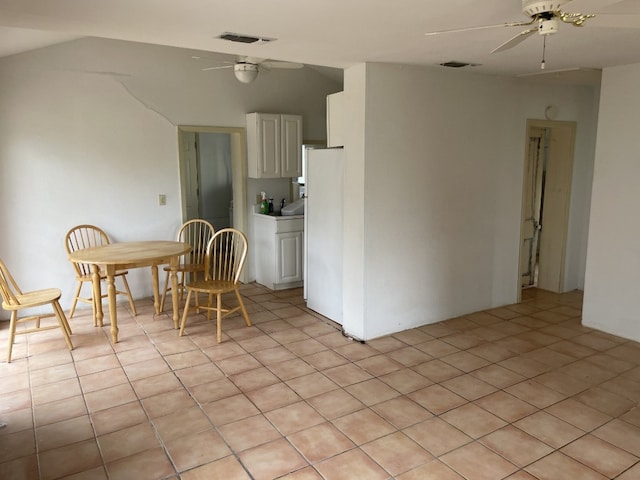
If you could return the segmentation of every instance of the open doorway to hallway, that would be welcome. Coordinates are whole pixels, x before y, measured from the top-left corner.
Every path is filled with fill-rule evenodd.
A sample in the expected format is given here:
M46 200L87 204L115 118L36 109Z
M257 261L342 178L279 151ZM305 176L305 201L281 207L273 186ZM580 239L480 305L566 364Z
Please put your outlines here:
M199 218L205 219L212 223L216 230L230 226L245 231L247 223L246 200L246 148L245 128L189 126L182 126L178 128L179 146L180 179L183 221Z
M534 287L559 293L564 292L564 274L566 245L573 164L573 157L575 137L575 122L528 120L527 125L526 150L524 170L519 277L518 289Z
M222 228L228 223L234 228L246 232L248 227L247 190L246 181L247 177L246 154L246 129L237 127L184 126L178 126L180 183L182 212L182 222L192 219L210 217L216 231ZM231 192L231 206L228 199L228 188L224 188L227 192L216 192L221 195L214 195L204 192L201 184L203 177L213 175L218 171L224 172L225 182L229 174L228 169L228 161L224 160L224 166L208 166L203 170L198 159L198 136L213 134L212 139L217 139L218 146L213 148L227 149L230 157ZM246 268L241 275L241 281L246 282L248 275ZM220 200L218 205L210 209L210 203ZM201 206L202 202L207 203L206 207ZM209 191L217 189L207 187Z

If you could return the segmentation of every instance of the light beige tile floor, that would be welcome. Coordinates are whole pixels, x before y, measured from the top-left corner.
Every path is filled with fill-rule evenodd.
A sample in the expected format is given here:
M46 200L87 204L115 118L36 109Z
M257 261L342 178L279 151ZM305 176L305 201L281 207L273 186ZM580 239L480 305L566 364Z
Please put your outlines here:
M112 345L108 327L94 328L87 310L71 320L75 349L69 353L58 330L18 337L12 364L0 363L0 419L9 425L0 431L0 479L196 479L399 480L487 480L640 479L640 345L581 326L581 292L557 295L535 290L525 290L523 302L417 328L362 344L345 338L335 324L307 310L299 289L274 293L252 283L242 288L254 326L248 329L238 317L225 321L223 343L216 344L213 324L197 313L190 318L186 336L179 338L167 313L155 316L150 299L137 300L139 315L133 318L125 306L119 307L120 343ZM6 346L7 325L0 325L0 345Z

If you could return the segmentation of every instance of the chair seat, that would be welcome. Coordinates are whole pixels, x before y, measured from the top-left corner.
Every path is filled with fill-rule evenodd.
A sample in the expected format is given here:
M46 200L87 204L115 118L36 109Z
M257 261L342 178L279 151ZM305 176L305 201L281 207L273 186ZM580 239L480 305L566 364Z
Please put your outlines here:
M57 288L46 289L38 290L16 295L19 304L16 305L3 302L3 308L7 310L16 310L29 307L34 307L47 304L60 299L61 295L61 290Z
M188 284L188 288L195 291L200 292L205 292L214 294L219 293L229 292L234 290L238 287L233 281L221 280L200 280Z
M183 272L187 273L192 272L204 272L204 264L184 264L182 263L177 266L176 271L179 272ZM166 266L162 269L166 272L170 272L172 267Z

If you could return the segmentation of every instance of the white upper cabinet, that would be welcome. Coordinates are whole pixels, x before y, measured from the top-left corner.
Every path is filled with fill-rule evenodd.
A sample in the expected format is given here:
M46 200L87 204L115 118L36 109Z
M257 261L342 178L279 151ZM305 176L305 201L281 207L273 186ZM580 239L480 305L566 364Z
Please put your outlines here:
M344 146L344 92L339 92L327 96L327 112L326 116L327 120L327 147L339 147Z
M247 117L247 133L248 177L253 178L264 178L297 177L302 175L302 115L294 115L257 113L249 113Z

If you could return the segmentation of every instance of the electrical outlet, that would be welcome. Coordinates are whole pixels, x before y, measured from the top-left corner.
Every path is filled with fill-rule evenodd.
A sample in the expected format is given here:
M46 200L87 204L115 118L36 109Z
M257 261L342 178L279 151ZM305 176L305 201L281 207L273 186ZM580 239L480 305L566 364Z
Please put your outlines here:
M159 194L158 197L158 204L161 206L165 206L166 204L166 195L164 194Z

